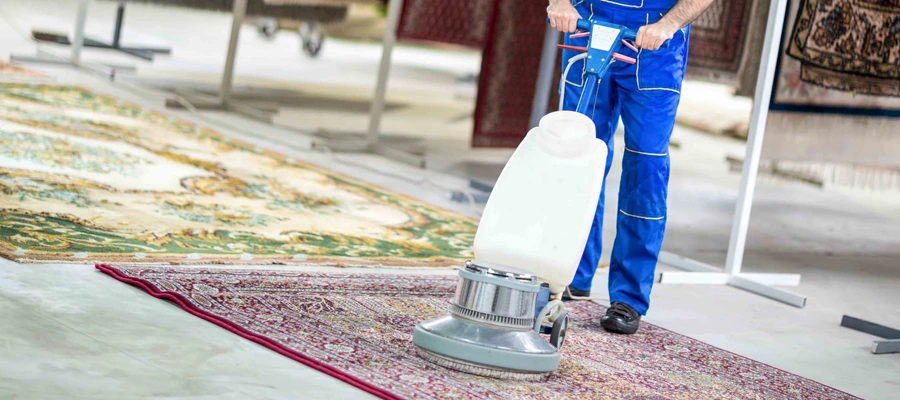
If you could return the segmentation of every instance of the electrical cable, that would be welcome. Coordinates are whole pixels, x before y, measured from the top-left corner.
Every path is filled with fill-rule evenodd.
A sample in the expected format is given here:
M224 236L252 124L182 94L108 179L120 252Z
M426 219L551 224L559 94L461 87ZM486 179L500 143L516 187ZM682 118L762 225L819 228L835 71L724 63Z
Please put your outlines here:
M561 77L559 86L560 88L559 111L563 110L565 91L566 80L568 76L570 69L574 63L580 60L586 59L588 53L582 53L572 57L568 59L566 67Z

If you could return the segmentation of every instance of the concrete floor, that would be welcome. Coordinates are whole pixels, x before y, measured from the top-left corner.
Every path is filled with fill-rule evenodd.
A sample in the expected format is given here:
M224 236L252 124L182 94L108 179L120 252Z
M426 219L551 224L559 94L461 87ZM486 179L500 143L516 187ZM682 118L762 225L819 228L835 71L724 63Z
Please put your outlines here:
M868 352L873 337L838 326L843 313L900 327L900 195L839 188L821 189L765 176L758 185L744 269L750 272L786 272L802 274L801 286L790 289L809 296L809 305L802 311L734 288L713 286L656 285L647 321L866 398L892 399L900 392L900 354L875 356ZM368 398L365 393L289 360L95 271L90 265L22 265L0 259L0 398L51 399L255 398ZM452 201L447 189L464 189L472 172L454 162L466 160L501 166L510 151L468 151L466 122L455 126L445 117L471 106L471 99L457 97L454 79L478 62L468 54L444 54L451 66L414 64L434 53L404 48L408 58L394 71L391 94L397 102L414 104L427 80L443 90L429 94L414 123L404 124L409 108L392 111L385 117L408 134L432 135L422 126L441 126L430 142L442 144L430 154L437 170L419 171L378 157L346 154L335 156L309 151L309 137L283 127L275 127L220 113L167 112L205 124L232 135L476 217L480 207ZM743 155L743 143L678 127L674 137L683 146L673 150L666 250L713 264L724 263L739 176L728 172L725 155ZM238 65L242 83L265 86L282 79L289 86L321 94L338 84L358 89L342 91L348 101L369 90L377 47L331 40L319 61L304 60L302 55L273 49L295 49L288 38L264 45L252 33L244 35ZM177 44L192 50L141 67L135 77L114 83L66 69L42 68L62 82L74 82L161 110L166 93L144 83L168 74L182 81L214 82L222 55L191 41ZM36 0L27 2L0 0L0 14L20 25L0 24L0 58L12 52L33 52L35 47L18 33L35 21L58 30L68 28L73 1ZM167 18L193 22L191 27L224 49L224 15L165 11ZM178 34L179 27L152 24L160 9L134 7L135 32L150 32L167 42ZM365 113L315 111L314 115L326 115L331 128L357 129ZM103 33L111 18L111 3L96 2L91 10L100 9L88 28ZM325 122L307 117L285 118L282 123L308 129ZM126 58L91 50L89 58L135 62ZM601 270L595 284L595 296L605 297L605 274ZM610 195L617 192L618 167L610 175ZM615 196L609 196L607 221L614 221ZM615 232L613 224L605 226L605 243L611 243ZM284 72L290 63L310 74ZM362 49L348 69L346 56ZM347 69L356 76L345 80ZM443 269L426 273L453 273ZM623 145L619 137L617 158Z

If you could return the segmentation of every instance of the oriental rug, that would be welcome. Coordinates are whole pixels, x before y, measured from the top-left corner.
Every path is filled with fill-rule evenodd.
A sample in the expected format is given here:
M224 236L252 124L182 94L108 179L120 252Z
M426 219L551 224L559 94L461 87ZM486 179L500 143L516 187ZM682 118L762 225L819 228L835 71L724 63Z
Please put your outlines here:
M428 0L404 0L403 7L397 31L397 38L404 41L418 41L444 43L448 44L474 47L478 48L484 45L491 20L494 0L443 0L439 4Z
M454 265L470 256L477 221L250 144L228 138L203 127L75 86L0 84L0 256L23 262L105 262L124 261L144 263L285 263L375 266L427 266Z
M773 98L773 109L786 111L827 112L857 115L900 116L900 0L804 0L791 3L787 19Z
M720 72L737 73L743 53L744 39L750 19L752 0L715 0L708 9L691 24L690 45L688 58L689 68L696 67L708 68Z
M11 63L0 62L0 78L9 78L13 77L18 78L47 78L47 76L41 73L34 71L28 69Z
M155 297L173 301L192 314L384 399L436 399L440 398L495 399L710 398L749 399L846 399L854 397L835 389L644 322L638 334L625 336L606 333L598 322L605 308L593 302L570 303L571 321L559 371L538 382L506 381L455 372L430 364L416 356L410 337L415 323L447 313L455 288L455 276L327 273L201 268L97 265L100 270L121 281L139 287Z
M482 57L474 117L472 147L498 147L515 148L531 128L531 116L541 58L543 38L548 27L546 20L546 1L495 0Z

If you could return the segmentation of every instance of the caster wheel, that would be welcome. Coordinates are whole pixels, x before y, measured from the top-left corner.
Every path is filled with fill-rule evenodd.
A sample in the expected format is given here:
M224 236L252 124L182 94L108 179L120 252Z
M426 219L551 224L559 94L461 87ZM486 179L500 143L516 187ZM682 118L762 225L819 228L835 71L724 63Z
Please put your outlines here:
M277 20L271 19L259 19L256 23L257 28L260 34L264 37L268 39L273 39L278 30Z
M312 57L316 57L319 53L323 45L324 40L324 36L318 24L314 22L305 22L297 29L301 39L301 48L306 54Z
M308 55L312 57L316 57L319 53L322 47L322 40L317 42L304 42L303 47L304 52Z
M559 350L562 346L564 342L567 329L568 321L568 317L567 312L563 312L557 319L554 323L551 330L550 337L550 343Z

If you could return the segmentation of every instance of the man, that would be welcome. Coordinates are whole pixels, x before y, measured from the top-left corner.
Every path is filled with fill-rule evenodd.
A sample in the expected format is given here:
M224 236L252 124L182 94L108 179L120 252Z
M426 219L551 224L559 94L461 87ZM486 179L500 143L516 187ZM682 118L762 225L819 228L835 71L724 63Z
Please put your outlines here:
M589 101L590 116L595 124L597 137L608 143L607 174L612 163L613 140L620 116L624 125L625 137L617 215L617 233L612 248L609 276L610 307L601 319L601 324L606 330L617 333L632 334L636 332L642 315L646 315L655 269L665 230L667 186L669 175L668 143L673 130L688 53L689 24L707 9L713 0L574 0L550 0L547 10L552 28L566 33L575 32L578 18L616 23L638 31L635 42L638 52L622 47L622 54L636 58L636 64L614 63L595 93L582 95L584 72L584 60L574 64L566 78L564 110L575 110L579 101ZM587 244L574 279L564 295L564 301L590 296L591 284L600 260L605 189L605 176L603 187ZM567 33L565 44L582 47L587 45L588 37L571 39ZM563 63L578 53L566 49L563 53ZM669 46L660 48L666 40L671 40Z

